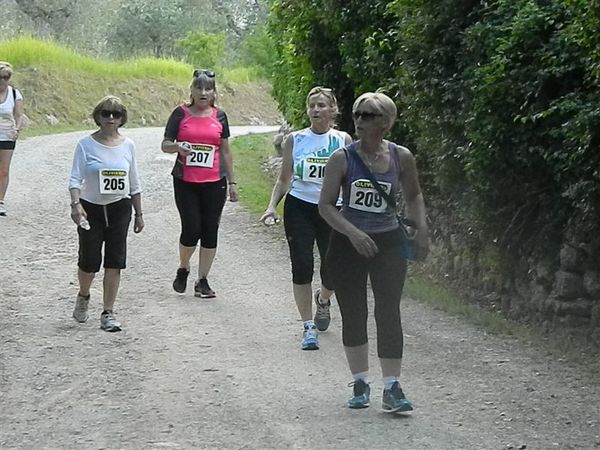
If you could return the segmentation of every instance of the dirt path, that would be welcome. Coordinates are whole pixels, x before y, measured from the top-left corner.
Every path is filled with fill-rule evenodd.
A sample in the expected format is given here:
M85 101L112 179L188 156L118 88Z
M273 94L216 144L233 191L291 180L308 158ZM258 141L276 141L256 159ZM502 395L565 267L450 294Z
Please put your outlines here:
M600 382L561 361L550 360L540 350L507 338L499 338L408 299L402 300L406 341L403 385L417 408L411 418L380 413L381 380L378 366L372 354L372 407L356 412L344 407L350 391L345 385L350 379L342 349L339 313L335 307L331 330L321 335L322 351L299 351L300 325L292 298L287 250L279 230L267 230L239 205L228 203L223 217L220 245L210 281L219 299L203 300L175 294L170 287L177 263L178 219L172 198L170 157L159 152L161 129L138 129L125 131L137 142L143 184L146 228L140 235L130 234L128 269L124 271L117 312L125 330L118 334L103 333L99 328L101 290L97 281L92 291L91 320L80 326L70 318L76 289L76 231L70 220L66 184L75 143L85 132L41 137L21 141L15 155L7 205L10 216L0 219L0 297L3 312L0 316L0 449L96 449L107 448L140 449L262 449L301 448L346 449L587 449L600 448Z

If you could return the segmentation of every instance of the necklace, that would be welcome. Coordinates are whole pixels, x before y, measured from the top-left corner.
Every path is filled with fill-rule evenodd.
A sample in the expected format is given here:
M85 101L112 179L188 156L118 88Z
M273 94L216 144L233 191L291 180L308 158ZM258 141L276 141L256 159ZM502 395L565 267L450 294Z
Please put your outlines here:
M374 167L373 166L380 158L384 153L383 151L379 151L373 154L370 154L361 150L360 151L364 159L370 168ZM374 155L373 157L371 156Z

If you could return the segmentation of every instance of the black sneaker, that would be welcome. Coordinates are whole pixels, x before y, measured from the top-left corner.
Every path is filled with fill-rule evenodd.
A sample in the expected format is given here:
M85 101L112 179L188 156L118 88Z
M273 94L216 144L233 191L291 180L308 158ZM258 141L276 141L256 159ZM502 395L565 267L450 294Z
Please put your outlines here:
M206 278L200 278L195 284L194 289L195 293L193 294L197 297L206 298L212 298L216 297L216 293L211 289Z
M173 283L173 288L176 292L180 293L184 293L186 289L188 274L189 276L189 270L184 268L179 268L177 271L176 277Z

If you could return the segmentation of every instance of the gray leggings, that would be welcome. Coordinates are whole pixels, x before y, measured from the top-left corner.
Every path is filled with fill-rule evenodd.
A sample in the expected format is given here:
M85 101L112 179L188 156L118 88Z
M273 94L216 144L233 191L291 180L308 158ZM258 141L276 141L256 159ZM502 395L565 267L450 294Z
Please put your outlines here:
M392 359L403 358L403 335L400 312L400 301L405 278L407 265L402 253L403 236L399 230L370 235L380 249L377 255L369 260L358 254L347 237L335 231L332 234L327 259L328 266L332 277L335 295L339 305L342 317L343 344L349 348L363 345L368 342L367 327L368 308L367 303L367 275L370 279L375 303L374 313L377 330L377 348L379 357Z

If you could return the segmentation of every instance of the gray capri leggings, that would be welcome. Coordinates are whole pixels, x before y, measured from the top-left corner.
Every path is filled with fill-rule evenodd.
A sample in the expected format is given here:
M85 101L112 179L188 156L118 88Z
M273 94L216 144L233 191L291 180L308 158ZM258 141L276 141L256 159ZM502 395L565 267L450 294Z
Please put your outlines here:
M350 347L363 345L368 342L367 327L368 308L367 303L367 275L370 279L375 303L374 313L377 330L377 348L379 357L392 359L403 358L403 335L400 312L400 302L406 274L407 265L402 253L403 238L399 230L370 235L380 250L375 257L368 259L358 254L347 237L333 230L327 258L327 262L333 281L333 285L342 316L343 345Z

